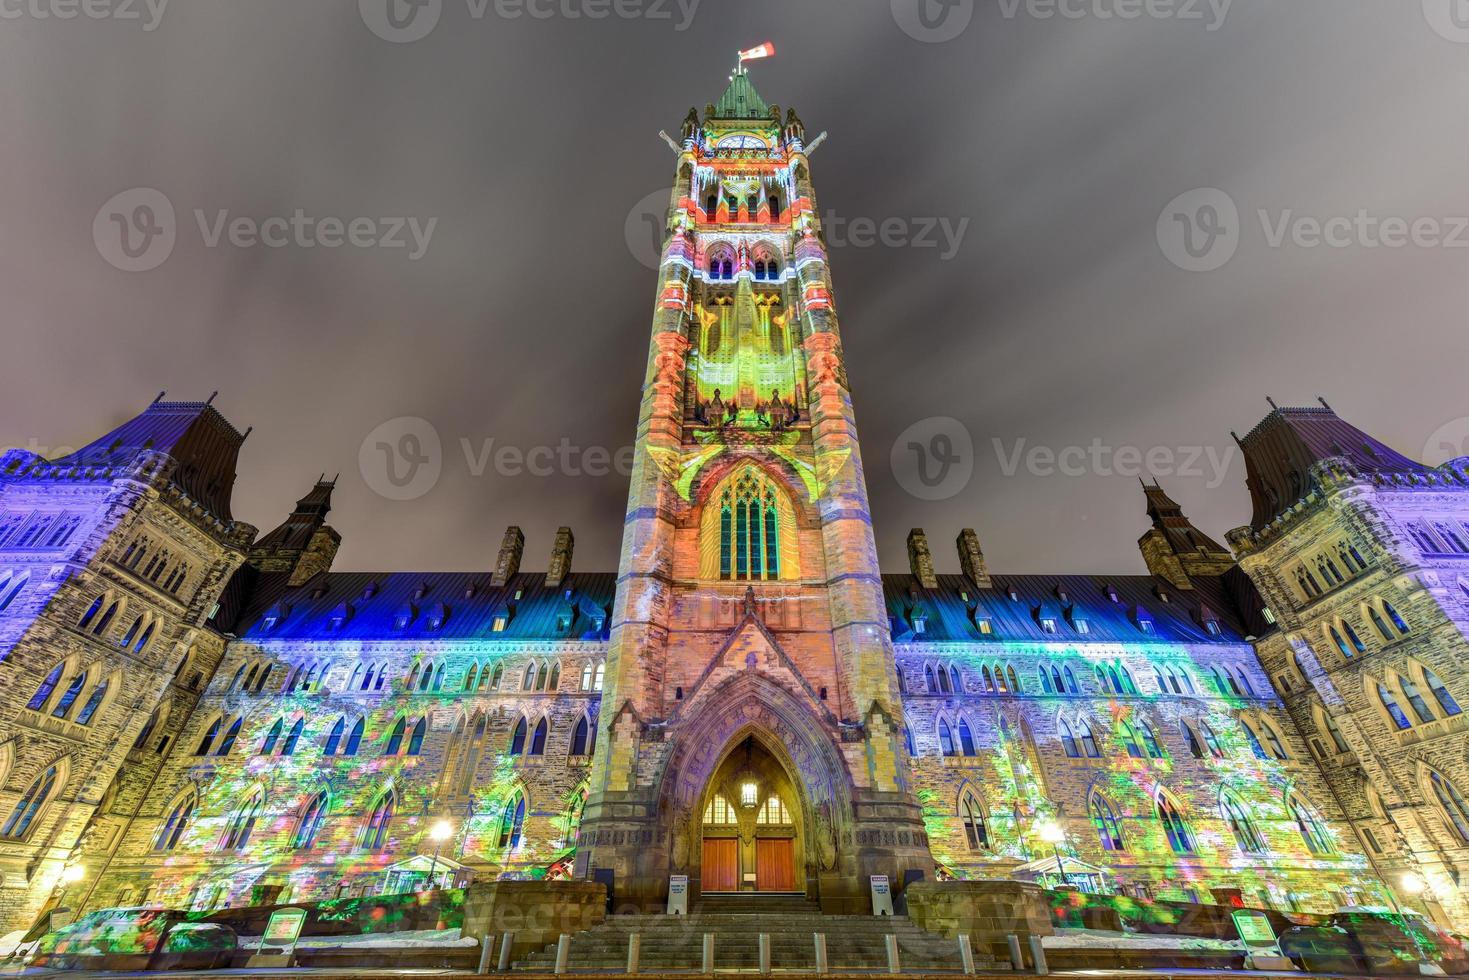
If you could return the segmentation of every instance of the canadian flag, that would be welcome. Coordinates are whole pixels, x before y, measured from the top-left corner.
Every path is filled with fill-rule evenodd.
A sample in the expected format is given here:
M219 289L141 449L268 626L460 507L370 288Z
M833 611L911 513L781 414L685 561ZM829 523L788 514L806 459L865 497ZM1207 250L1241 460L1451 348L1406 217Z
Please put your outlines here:
M762 59L775 55L775 45L769 41L756 47L743 51L739 52L739 61Z

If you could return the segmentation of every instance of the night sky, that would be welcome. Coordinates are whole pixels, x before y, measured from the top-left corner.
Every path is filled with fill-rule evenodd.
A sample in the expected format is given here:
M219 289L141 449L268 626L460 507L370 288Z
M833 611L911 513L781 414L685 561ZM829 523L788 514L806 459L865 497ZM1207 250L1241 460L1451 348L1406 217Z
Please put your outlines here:
M91 0L101 17L57 18L74 0L0 2L0 287L4 300L0 442L52 454L95 438L167 389L170 400L208 398L250 437L241 456L234 514L266 530L321 473L341 473L332 521L344 536L339 569L489 569L507 523L526 529L528 569L543 569L556 525L573 526L579 569L614 569L627 488L622 476L497 474L493 451L568 444L614 452L633 438L654 290L638 208L671 181L674 156L657 134L721 94L738 49L771 39L779 54L750 68L757 89L830 137L811 157L820 210L828 216L836 294L884 568L904 570L907 529L926 526L941 571L957 568L951 541L961 526L976 527L993 569L1017 572L1141 572L1135 542L1146 522L1133 459L1150 451L1163 485L1215 537L1250 519L1242 461L1226 455L1269 407L1326 399L1345 417L1416 459L1428 443L1468 438L1469 182L1465 181L1469 35L1446 16L1451 0L1235 0L1226 12L1187 0L1135 20L1103 15L1145 7L1137 0L1063 0L1064 18L1048 0L925 0L931 33L903 0L629 0L534 0L535 17L517 0L435 0L403 17L440 17L421 40L391 41L379 0L173 0L159 18L140 0ZM370 432L402 416L427 419L442 442L438 483L412 500L387 500L364 475L360 451ZM377 241L405 218L433 231L421 257L405 223L396 246L340 244L289 234L274 248L229 233L229 221L294 216L358 220L359 241ZM172 253L148 271L128 271L111 214L137 220L138 187L157 190L174 210ZM1238 248L1224 267L1200 273L1164 239L1187 219ZM949 435L950 481L930 494L914 477L912 441L942 455ZM1197 209L1219 198L1178 197L1200 188L1220 189L1240 215ZM1347 218L1319 245L1306 219ZM1417 224L1416 242L1384 248L1393 227ZM1067 475L1045 462L1071 445ZM863 226L888 228L887 243L868 241Z

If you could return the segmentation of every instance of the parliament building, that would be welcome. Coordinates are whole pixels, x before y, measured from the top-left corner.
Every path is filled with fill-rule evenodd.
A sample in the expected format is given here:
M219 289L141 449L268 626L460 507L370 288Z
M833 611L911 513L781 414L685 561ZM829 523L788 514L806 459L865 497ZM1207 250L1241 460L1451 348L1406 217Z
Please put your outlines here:
M1015 878L1137 896L1317 911L1400 900L1469 930L1460 879L1469 859L1469 457L1432 467L1408 459L1321 406L1274 409L1240 441L1254 513L1222 542L1197 528L1156 482L1139 490L1140 555L1114 575L1012 574L989 567L975 530L947 530L961 573L938 574L927 534L907 532L908 568L880 570L834 292L801 118L763 100L741 68L718 100L683 120L653 309L642 394L619 568L581 570L570 528L532 549L511 526L483 572L336 571L331 481L310 486L281 524L264 534L232 517L231 496L243 434L210 403L157 400L120 427L62 459L13 449L0 462L0 932L28 927L45 909L148 905L198 909L398 892L501 878L601 880L620 907L661 908L672 875L688 875L691 893L803 894L830 913L866 910L870 875L887 875L898 894L913 880Z

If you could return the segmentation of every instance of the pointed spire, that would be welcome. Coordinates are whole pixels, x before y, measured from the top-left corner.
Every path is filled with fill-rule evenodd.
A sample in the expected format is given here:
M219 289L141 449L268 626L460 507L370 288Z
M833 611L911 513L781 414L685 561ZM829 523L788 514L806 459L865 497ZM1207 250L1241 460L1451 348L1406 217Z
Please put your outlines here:
M730 82L724 93L708 115L716 119L768 119L771 108L758 93L750 82L747 69L740 67L730 77Z

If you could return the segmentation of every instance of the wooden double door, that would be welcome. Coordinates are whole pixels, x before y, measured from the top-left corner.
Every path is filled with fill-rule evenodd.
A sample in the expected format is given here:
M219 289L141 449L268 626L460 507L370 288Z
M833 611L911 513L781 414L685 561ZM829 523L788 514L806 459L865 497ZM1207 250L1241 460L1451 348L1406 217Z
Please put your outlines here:
M755 890L765 892L798 892L795 870L794 840L790 838L756 838L754 851ZM741 843L738 838L706 837L703 841L701 892L739 892L742 883L741 864Z

